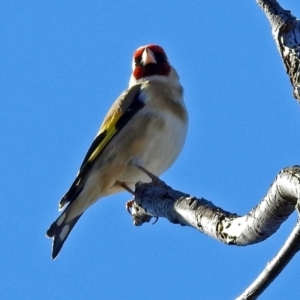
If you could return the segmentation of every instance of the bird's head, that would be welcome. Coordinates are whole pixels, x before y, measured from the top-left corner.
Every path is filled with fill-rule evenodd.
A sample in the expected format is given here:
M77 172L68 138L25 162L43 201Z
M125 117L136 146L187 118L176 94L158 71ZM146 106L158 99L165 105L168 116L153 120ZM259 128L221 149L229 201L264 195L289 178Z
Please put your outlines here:
M133 83L143 78L157 75L164 76L168 76L172 70L172 68L168 61L166 54L163 48L157 45L149 44L151 45L141 46L134 52L132 64L132 74L130 82Z

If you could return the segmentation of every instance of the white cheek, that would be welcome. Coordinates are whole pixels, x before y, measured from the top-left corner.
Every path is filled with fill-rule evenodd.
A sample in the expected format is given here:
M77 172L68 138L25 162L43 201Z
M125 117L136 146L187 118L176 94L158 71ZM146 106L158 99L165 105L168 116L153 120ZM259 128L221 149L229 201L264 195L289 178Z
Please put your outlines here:
M129 88L136 84L137 82L137 81L133 75L133 73L130 78L129 84Z

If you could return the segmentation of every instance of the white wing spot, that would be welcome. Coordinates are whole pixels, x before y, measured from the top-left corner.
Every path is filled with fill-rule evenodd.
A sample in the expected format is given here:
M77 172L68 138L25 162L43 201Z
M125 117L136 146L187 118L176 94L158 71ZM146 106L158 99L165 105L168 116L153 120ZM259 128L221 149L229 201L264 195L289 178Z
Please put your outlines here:
M66 238L67 234L69 233L70 227L69 225L65 225L62 230L59 236L62 241Z
M57 225L60 226L63 222L65 220L66 214L67 213L63 213L57 221Z

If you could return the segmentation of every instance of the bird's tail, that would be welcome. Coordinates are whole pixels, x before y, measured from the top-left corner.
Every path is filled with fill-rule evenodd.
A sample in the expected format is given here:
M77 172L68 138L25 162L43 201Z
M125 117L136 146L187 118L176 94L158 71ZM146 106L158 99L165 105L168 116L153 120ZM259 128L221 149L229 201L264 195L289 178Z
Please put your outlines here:
M71 231L79 219L82 215L82 214L79 215L67 222L65 222L66 216L67 215L66 210L65 210L56 221L55 220L47 231L46 234L47 237L52 238L53 236L52 253L52 259L55 259L56 257L59 253L63 245Z

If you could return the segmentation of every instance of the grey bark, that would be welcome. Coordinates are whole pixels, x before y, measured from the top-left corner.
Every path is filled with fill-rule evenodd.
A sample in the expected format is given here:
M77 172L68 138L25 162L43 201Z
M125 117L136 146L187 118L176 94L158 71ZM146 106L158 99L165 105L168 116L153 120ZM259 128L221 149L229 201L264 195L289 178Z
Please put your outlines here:
M272 282L281 272L299 250L300 240L300 224L299 219L296 225L289 237L283 246L275 257L267 264L265 268L261 273L255 280L240 296L235 299L237 300L252 299L256 299Z
M202 198L196 198L182 192L174 190L158 179L150 183L144 183L138 182L136 185L134 204L132 208L132 216L135 225L139 226L146 222L149 222L152 217L162 217L167 219L172 223L192 227L207 235L216 239L226 244L233 245L244 246L260 242L264 240L276 232L279 227L295 209L298 199L300 188L300 166L293 166L295 167L286 168L279 172L266 195L257 206L256 206L247 214L243 216L228 212L216 206L211 202Z
M280 171L273 182L264 198L247 214L242 216L226 211L207 200L190 196L189 194L174 190L163 182L157 178L150 183L137 183L136 186L134 202L132 208L132 214L134 225L139 226L150 221L152 217L162 217L167 219L172 223L192 227L203 233L224 243L230 245L244 246L260 242L264 240L276 232L280 226L299 205L300 185L300 166L293 166ZM256 299L271 283L280 273L293 257L299 250L300 240L300 226L298 221L294 230L282 248L253 283L237 299Z
M293 95L300 103L300 33L300 21L287 10L285 10L280 6L276 0L257 0L258 5L262 8L266 15L269 20L272 30L272 34L284 64L287 74L289 75L290 81L293 87Z

